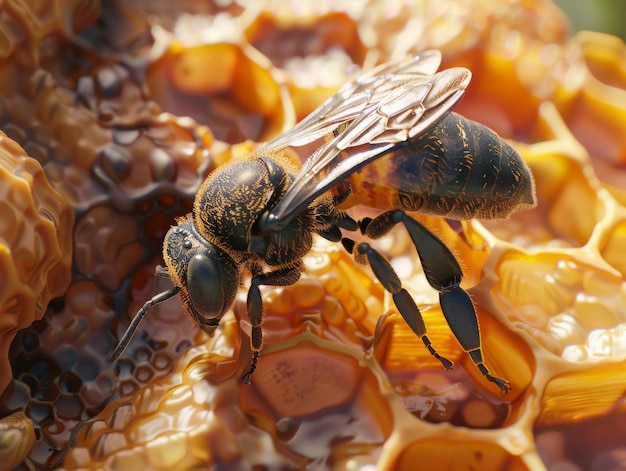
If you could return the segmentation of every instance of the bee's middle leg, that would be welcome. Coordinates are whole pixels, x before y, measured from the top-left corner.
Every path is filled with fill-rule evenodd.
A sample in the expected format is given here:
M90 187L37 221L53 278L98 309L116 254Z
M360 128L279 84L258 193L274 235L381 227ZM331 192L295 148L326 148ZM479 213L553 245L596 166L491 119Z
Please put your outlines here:
M360 263L368 263L377 278L382 284L385 289L391 293L395 304L399 312L405 321L418 337L420 337L431 354L440 361L446 370L452 368L453 364L452 362L438 353L433 346L427 334L427 330L420 311L410 294L403 288L400 280L396 272L387 260L377 251L367 243L359 243L355 245L351 239L343 239L344 246L348 251L354 255L356 261Z

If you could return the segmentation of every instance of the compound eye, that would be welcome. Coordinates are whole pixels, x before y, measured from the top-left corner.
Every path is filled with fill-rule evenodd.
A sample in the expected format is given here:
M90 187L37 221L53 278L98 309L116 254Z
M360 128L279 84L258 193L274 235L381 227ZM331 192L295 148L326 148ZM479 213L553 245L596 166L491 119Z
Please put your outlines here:
M200 315L208 319L220 316L230 306L225 306L225 294L227 287L223 284L228 282L228 280L224 280L222 267L218 266L221 260L214 260L206 254L197 254L189 261L187 272L187 287L191 303Z

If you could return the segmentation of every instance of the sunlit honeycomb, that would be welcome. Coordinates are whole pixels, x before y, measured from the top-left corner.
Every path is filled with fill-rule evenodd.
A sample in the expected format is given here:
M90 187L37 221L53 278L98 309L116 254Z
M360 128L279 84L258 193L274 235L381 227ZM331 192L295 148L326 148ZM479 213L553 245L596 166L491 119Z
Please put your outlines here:
M615 37L589 32L570 35L566 18L549 0L257 1L133 1L11 2L0 5L0 189L3 193L0 228L0 469L182 469L611 470L626 469L626 169L626 45ZM440 311L437 292L428 286L409 238L400 228L375 244L387 256L422 310L433 345L456 366L446 373L407 326L380 284L339 245L318 240L305 259L305 273L297 285L281 288L263 287L265 345L251 386L239 382L251 359L244 287L212 338L192 324L175 297L151 310L122 358L114 365L108 358L132 317L148 298L172 286L160 265L162 237L176 218L189 212L198 187L211 170L292 126L346 82L381 62L430 48L443 51L444 67L465 66L473 72L472 82L456 111L493 128L519 150L534 174L539 204L504 221L465 221L461 234L441 219L415 215L451 248L466 273L462 284L476 304L486 363L494 374L512 382L507 396L485 380L455 340Z

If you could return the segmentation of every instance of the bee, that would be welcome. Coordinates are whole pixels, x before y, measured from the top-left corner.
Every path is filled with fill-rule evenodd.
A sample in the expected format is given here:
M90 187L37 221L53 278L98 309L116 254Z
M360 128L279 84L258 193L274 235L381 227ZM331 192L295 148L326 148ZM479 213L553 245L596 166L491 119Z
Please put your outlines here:
M454 364L439 354L431 343L420 310L387 260L367 242L356 242L344 233L359 231L370 240L382 237L398 224L403 224L417 249L427 281L439 292L441 309L455 337L485 378L507 393L511 384L506 380L493 376L483 360L478 319L470 296L460 287L463 271L446 245L407 213L416 212L455 220L504 218L514 211L535 205L533 176L518 153L494 132L451 111L463 95L472 75L466 68L453 68L437 72L442 58L439 51L433 50L381 65L343 87L289 131L255 150L248 158L223 164L206 178L197 193L191 214L181 219L165 234L163 257L174 287L151 298L138 312L110 358L115 362L129 343L139 323L150 307L178 295L187 312L205 333L212 334L233 303L245 270L251 275L247 296L247 312L251 326L251 363L241 382L248 384L257 366L263 343L263 303L259 286L285 286L297 283L303 269L303 258L312 247L314 234L343 245L359 263L367 264L385 289L390 292L400 314L434 357L448 370ZM324 139L323 143L307 158L299 171L286 156L288 151ZM379 216L356 221L346 211L357 203L381 211Z

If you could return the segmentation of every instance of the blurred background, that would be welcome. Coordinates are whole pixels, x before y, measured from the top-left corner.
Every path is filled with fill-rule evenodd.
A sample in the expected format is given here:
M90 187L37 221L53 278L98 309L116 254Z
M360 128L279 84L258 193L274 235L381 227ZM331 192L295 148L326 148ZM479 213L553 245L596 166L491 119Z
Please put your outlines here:
M584 0L580 1L568 0L555 0L555 3L568 14L572 22L573 31L584 30L589 30L600 31L616 35L626 41L626 0Z

